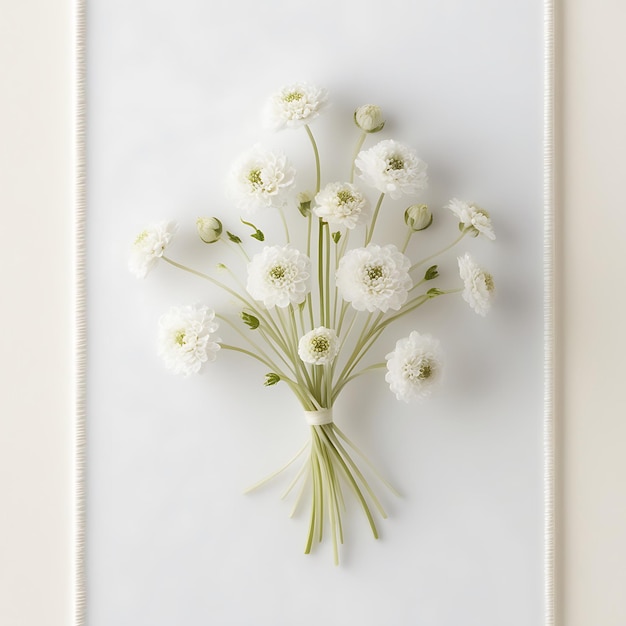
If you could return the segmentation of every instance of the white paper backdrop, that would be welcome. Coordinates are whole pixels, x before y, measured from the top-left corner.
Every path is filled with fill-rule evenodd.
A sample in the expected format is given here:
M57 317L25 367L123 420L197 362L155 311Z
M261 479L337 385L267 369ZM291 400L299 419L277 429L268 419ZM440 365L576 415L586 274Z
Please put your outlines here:
M490 626L542 623L542 393L541 2L431 1L410 8L406 3L320 2L310 6L283 3L119 2L96 0L89 3L89 373L88 585L90 625L150 623L281 624L399 623ZM378 375L355 383L337 407L337 418L405 495L402 499L384 496L390 519L380 523L381 539L375 543L359 516L349 519L341 567L333 568L328 545L303 557L306 516L288 519L289 505L279 501L281 483L246 497L241 490L289 457L307 436L297 405L284 388L262 388L264 370L225 353L200 378L180 380L167 373L155 355L156 320L170 305L198 301L228 308L229 303L192 278L163 266L139 284L125 270L129 243L148 222L174 218L183 225L171 256L209 266L221 259L197 242L193 225L196 215L229 215L222 182L233 158L255 141L285 149L301 169L310 168L310 148L302 131L270 135L260 127L258 113L267 95L283 84L300 78L328 86L334 107L314 125L324 164L340 165L343 155L326 153L337 137L346 137L348 158L356 137L347 126L354 106L373 101L383 106L389 122L378 138L396 138L415 147L429 166L431 188L424 198L438 208L454 194L480 203L491 211L498 241L464 240L463 246L494 273L499 293L492 314L485 320L473 314L462 300L437 302L388 336L389 345L413 327L440 336L448 361L445 392L424 406L400 405ZM448 240L456 227L453 217L440 209L424 247ZM382 232L401 240L403 201L389 202ZM454 261L441 268L454 275Z

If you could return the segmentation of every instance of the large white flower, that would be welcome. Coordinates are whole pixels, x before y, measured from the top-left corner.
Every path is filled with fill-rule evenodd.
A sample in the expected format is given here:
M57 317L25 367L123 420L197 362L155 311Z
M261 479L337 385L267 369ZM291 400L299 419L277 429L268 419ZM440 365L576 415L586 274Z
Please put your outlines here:
M267 151L256 145L249 151L241 156L234 164L231 170L229 182L229 195L238 208L248 212L252 212L258 209L271 206L278 207L282 206L288 198L295 183L296 172L284 154L277 154Z
M318 365L323 365L332 362L339 350L339 342L335 331L322 326L311 331L302 336L299 342L298 349L298 353L303 362Z
M373 311L378 310L384 312L389 309L398 310L406 300L413 281L409 277L410 260L392 244L381 247L370 243L366 248L359 248L351 250L344 255L340 261L336 278L337 287L343 299L351 303L355 309Z
M495 240L496 238L489 215L485 210L475 204L471 204L453 197L446 207L450 209L458 219L464 229L470 229L475 237L482 233L490 240Z
M287 127L294 128L307 124L319 115L320 110L327 104L327 93L325 89L303 82L287 85L270 97L265 110L265 122L268 127L277 130Z
M415 194L423 190L427 187L428 180L426 172L427 164L417 157L415 151L393 140L383 140L368 150L360 152L357 157L355 163L360 171L360 177L369 185L374 187L383 193L389 194L394 199L400 198L404 194Z
M266 247L253 257L247 267L248 271L247 290L253 298L264 303L265 307L287 307L290 303L297 304L303 302L310 289L309 283L310 275L310 262L309 257L288 245L283 247L279 246Z
M458 261L460 276L464 282L464 290L462 295L465 301L480 315L485 316L490 308L495 288L493 277L478 266L467 252L463 257L458 257Z
M367 210L368 202L364 195L353 184L336 182L327 184L315 197L316 205L313 209L314 214L327 222L333 228L343 227L352 229L366 221L368 216Z
M189 375L198 372L203 363L215 360L217 351L220 349L219 338L212 336L218 330L218 325L214 320L214 312L207 307L181 306L183 307L173 307L159 319L159 354L163 359L167 368L178 374Z
M138 278L144 278L154 266L158 258L162 257L165 250L171 241L178 228L177 223L162 221L142 231L136 238L132 246L131 253L129 260L129 270Z
M416 399L421 400L429 396L442 379L442 366L443 358L439 341L428 334L423 335L414 330L407 338L400 339L396 344L395 350L387 355L387 373L385 377L397 399L406 402Z

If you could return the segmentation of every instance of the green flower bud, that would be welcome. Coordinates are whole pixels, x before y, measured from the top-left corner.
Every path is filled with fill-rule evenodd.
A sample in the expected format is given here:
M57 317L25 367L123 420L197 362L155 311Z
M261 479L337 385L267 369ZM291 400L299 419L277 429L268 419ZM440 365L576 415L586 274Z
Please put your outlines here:
M354 120L356 125L365 132L370 133L378 132L383 129L385 122L382 115L382 111L380 106L368 104L357 108L354 113Z
M415 232L423 230L427 228L432 224L433 216L427 205L423 204L418 205L412 205L406 209L404 218L407 225L410 228Z
M271 386L277 384L281 379L279 375L275 373L269 373L265 375L265 379L264 384L266 386Z
M308 192L302 192L298 194L298 200L299 204L298 208L301 214L306 217L310 214L311 210L311 206L313 195Z
M208 244L216 242L219 240L222 232L222 223L217 218L213 217L206 218L202 217L197 217L196 223L197 231L202 241Z

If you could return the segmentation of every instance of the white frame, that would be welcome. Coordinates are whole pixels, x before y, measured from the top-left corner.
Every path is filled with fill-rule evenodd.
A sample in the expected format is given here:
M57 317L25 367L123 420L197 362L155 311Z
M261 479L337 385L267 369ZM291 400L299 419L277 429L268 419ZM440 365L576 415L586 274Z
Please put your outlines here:
M87 463L86 452L86 328L85 261L86 179L86 155L85 144L86 122L85 108L86 46L86 0L75 0L75 94L75 223L75 343L74 366L75 372L74 489L74 625L86 626L85 517L86 484L85 477ZM554 270L555 173L554 118L555 13L554 0L544 0L544 148L543 153L544 175L543 199L544 223L544 404L543 427L544 483L544 626L556 626L555 562L555 447L554 380Z

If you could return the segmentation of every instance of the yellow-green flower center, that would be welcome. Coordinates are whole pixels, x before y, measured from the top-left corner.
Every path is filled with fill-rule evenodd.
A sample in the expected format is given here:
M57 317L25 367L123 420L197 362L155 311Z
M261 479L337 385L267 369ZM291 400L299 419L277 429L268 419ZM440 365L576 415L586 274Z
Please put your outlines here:
M390 170L400 170L404 168L404 161L398 157L396 156L392 156L388 161L388 165L387 169Z
M179 346L183 346L185 343L185 338L186 334L184 330L180 330L176 333L175 337L175 341Z
M302 99L303 98L303 94L299 92L295 91L287 93L284 97L283 96L284 101L290 103L288 102L298 101Z
M338 197L339 204L346 204L355 200L354 196L350 191L346 190L340 190L337 194L337 199Z
M412 359L406 363L404 367L405 376L411 381L424 380L430 378L433 374L433 365L428 361Z
M143 230L136 238L134 244L137 245L147 238L148 234L148 232L147 230Z
M491 274L485 272L484 274L484 278L486 287L489 292L493 292L495 289L495 285L493 277Z
M286 273L286 271L284 267L279 265L272 267L269 272L270 277L275 280L278 281L284 278Z
M327 353L330 347L330 344L327 338L322 336L320 336L311 338L311 350L315 353L319 354L323 354Z
M251 184L257 186L261 186L262 184L261 171L258 169L254 169L256 170L251 170L248 175L248 179Z
M378 265L368 265L365 269L367 275L370 280L373 281L380 279L383 275L383 270L382 266Z

